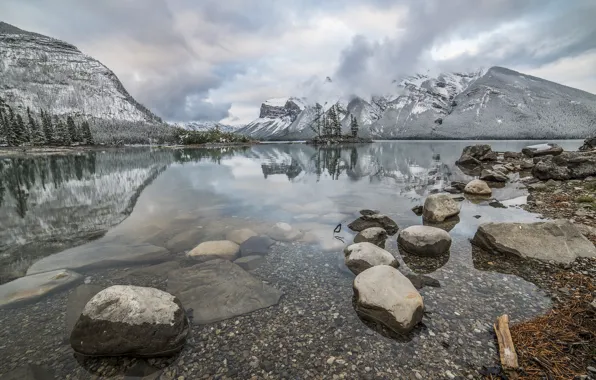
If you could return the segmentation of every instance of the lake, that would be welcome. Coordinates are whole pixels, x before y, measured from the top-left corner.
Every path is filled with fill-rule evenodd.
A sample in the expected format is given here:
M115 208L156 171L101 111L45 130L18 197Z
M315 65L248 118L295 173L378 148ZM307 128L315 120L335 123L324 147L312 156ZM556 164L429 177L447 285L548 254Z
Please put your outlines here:
M403 228L423 222L411 209L432 193L439 192L452 182L472 179L454 165L464 147L481 141L381 141L366 145L319 148L302 144L268 144L210 149L138 148L107 149L66 155L0 159L0 284L30 274L68 268L84 275L87 282L101 281L115 271L151 262L164 252L178 258L202 241L225 239L227 231L246 227L264 235L273 223L285 222L306 232L304 241L275 244L265 264L254 273L286 294L277 306L240 317L256 326L279 317L287 310L297 312L318 307L318 302L333 315L338 313L355 339L367 343L373 338L351 308L351 275L343 265L343 248L355 235L346 227L362 209L380 210ZM489 330L495 316L507 311L517 321L545 312L551 302L540 289L519 277L477 269L469 241L480 223L499 221L537 221L539 217L516 206L525 202L526 191L516 176L506 186L493 190L493 198L501 202L505 208L463 199L460 220L444 227L454 239L450 253L440 260L429 261L401 255L394 236L388 240L386 249L397 257L403 271L429 275L441 282L441 288L422 288L426 306L435 316L425 322L427 330L412 337L408 344L380 337L388 351L376 357L393 356L387 360L410 371L418 361L404 366L419 351L438 356L424 365L439 366L445 357L429 337L429 331L451 344L463 338L473 347L468 351L462 345L465 361L476 364L489 363L496 352ZM489 141L494 151L515 151L543 141ZM46 307L43 299L39 304L9 311L1 322L9 323ZM32 335L25 338L17 348L1 345L0 350L18 356L19 350L36 350ZM14 340L18 334L31 334L31 326L1 331L0 338ZM206 373L218 373L217 357L203 362ZM577 150L581 140L554 141L567 150ZM284 340L314 331L287 330ZM312 317L313 329L330 322L324 317ZM43 347L52 351L63 344L50 339ZM464 373L464 363L458 362L452 371ZM335 328L318 332L333 339ZM320 347L316 350L327 358L331 353ZM59 373L74 373L74 366ZM300 356L292 346L290 353ZM13 366L0 367L2 372Z

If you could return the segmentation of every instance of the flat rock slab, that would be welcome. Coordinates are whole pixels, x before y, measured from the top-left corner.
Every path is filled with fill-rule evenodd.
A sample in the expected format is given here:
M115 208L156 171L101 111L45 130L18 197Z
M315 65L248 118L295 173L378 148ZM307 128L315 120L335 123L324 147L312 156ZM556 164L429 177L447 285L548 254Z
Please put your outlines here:
M210 241L204 242L200 244L188 253L188 257L194 257L199 258L208 256L211 257L218 257L229 260L233 260L237 258L239 253L239 245L231 241L227 240L222 240L218 241Z
M76 283L83 280L83 276L69 270L57 270L54 271L36 274L22 277L10 282L0 285L0 309L19 305L24 303L33 302L53 292L63 289Z
M168 250L162 247L149 244L133 244L131 245L94 242L63 251L46 257L34 263L27 271L27 275L65 268L76 270L102 268L114 266L154 263L168 260L171 256Z
M560 263L570 263L579 257L596 257L596 249L592 243L584 237L577 227L565 220L557 220L552 222L524 223L489 223L480 225L472 241L476 245L489 252L495 252L505 254L511 254L519 257L536 259L544 261L552 261Z
M256 236L248 239L240 245L240 255L244 257L245 256L259 255L263 256L268 254L270 247L276 242L269 237L263 236Z
M105 288L103 286L91 284L84 284L77 287L69 296L67 301L66 318L66 330L67 338L69 338L71 333L85 306L97 293L98 293Z
M193 309L193 322L197 324L212 323L248 313L277 304L282 296L282 292L264 283L235 264L226 260L216 259L204 263L170 272L168 278L167 290L178 297L186 307Z

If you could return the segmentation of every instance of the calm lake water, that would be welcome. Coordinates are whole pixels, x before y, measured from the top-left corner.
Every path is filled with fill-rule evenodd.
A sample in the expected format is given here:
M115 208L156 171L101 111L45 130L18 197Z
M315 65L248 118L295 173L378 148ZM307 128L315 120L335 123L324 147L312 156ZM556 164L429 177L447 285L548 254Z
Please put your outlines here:
M422 202L429 193L440 190L454 181L471 179L454 165L464 146L479 142L455 141L384 141L362 146L317 148L301 144L264 144L251 147L210 149L164 149L132 148L65 155L28 158L6 158L0 161L0 260L3 282L22 275L37 260L81 243L101 237L96 243L149 243L175 250L189 249L188 245L208 239L221 239L231 227L247 227L262 231L268 224L283 221L314 233L325 249L332 250L339 246L332 232L335 225L349 223L361 208L377 209L395 219L401 228L422 222L410 209ZM463 200L461 219L450 232L455 238L470 239L479 224L490 221L535 220L536 216L516 208L500 209L491 207L485 202L478 204ZM515 182L494 192L494 199L516 203L526 192ZM519 151L525 146L540 141L489 141L495 151ZM577 149L582 141L558 141L566 149ZM189 239L179 235L190 230L200 231ZM68 266L78 267L77 257L70 257ZM341 234L345 240L351 236L345 227ZM55 269L50 265L42 268Z

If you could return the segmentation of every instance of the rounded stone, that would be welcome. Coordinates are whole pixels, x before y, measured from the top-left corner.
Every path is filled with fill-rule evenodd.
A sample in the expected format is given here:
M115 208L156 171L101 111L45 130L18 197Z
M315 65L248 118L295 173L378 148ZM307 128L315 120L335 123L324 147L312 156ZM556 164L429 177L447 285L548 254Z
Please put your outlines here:
M442 222L449 218L456 216L460 213L460 205L447 194L433 194L426 198L423 209L423 218L429 222Z
M226 234L226 239L240 245L250 238L258 235L257 233L250 229L244 228L243 229L239 229L230 231Z
M369 268L379 265L387 265L398 268L399 264L395 257L389 252L369 242L362 242L360 243L353 244L345 248L344 252L345 256L345 264L354 274L358 274Z
M376 245L382 248L384 248L386 240L388 236L387 232L383 228L377 227L372 227L364 230L360 232L356 235L354 239L354 243L368 242Z
M289 242L301 239L304 233L300 230L293 227L287 223L279 222L272 227L268 233L268 236L272 239L278 241Z
M189 258L190 257L215 256L232 261L237 258L239 251L239 245L231 241L225 240L221 240L219 241L210 241L204 242L200 244L188 253Z
M190 330L185 311L180 301L171 294L155 288L133 286L115 285L99 292L86 304L72 331L70 338L70 343L75 352L88 356L163 356L173 354L181 350L184 345Z
M471 181L465 186L464 191L465 193L475 195L485 195L489 196L493 193L491 189L485 181L478 179L476 179Z
M398 242L403 249L409 253L421 256L439 256L449 251L452 241L449 233L442 229L434 227L417 225L409 227L401 231L398 236Z

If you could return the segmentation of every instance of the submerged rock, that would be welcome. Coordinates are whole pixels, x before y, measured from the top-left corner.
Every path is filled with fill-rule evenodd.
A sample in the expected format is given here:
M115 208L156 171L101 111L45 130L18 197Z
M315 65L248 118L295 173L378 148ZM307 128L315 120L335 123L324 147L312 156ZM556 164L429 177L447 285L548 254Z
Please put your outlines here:
M400 229L397 225L392 219L385 215L381 214L373 214L371 215L363 215L348 225L349 228L354 231L359 232L369 228L375 227L379 227L384 229L389 235L394 235Z
M289 242L293 241L298 240L304 235L303 231L297 229L286 223L281 222L277 223L269 230L268 235L272 239L278 241Z
M374 244L382 248L384 248L386 240L388 236L387 232L383 228L377 227L371 227L360 232L356 235L354 239L354 243L367 242Z
M423 218L429 222L433 223L442 222L447 219L458 215L460 211L460 205L448 195L444 194L435 194L427 197L424 204L423 214Z
M480 225L471 243L489 252L514 255L519 257L536 259L544 261L552 261L560 263L570 263L579 257L596 257L596 248L574 225L565 220L558 220L551 222L525 223L490 223Z
M563 148L556 144L548 143L540 144L524 147L521 152L526 156L531 158L536 157L540 157L548 155L558 155L563 153Z
M389 252L371 243L365 242L353 244L345 248L344 252L345 256L345 264L354 274L358 274L365 270L378 265L387 265L398 268L399 264L395 257Z
M466 194L479 195L484 195L489 196L493 193L491 189L485 181L478 179L476 179L471 181L465 186L464 191Z
M181 350L190 331L187 317L181 302L173 295L155 288L132 286L115 285L104 290L95 295L85 306L70 336L70 343L75 352L89 356L164 356L173 354Z
M240 245L250 238L258 235L257 233L250 229L245 228L243 229L233 230L228 232L226 235L226 239Z
M193 309L193 323L200 324L212 323L248 313L277 304L282 296L282 292L268 285L244 270L239 266L227 260L216 259L204 263L170 272L168 276L167 290L173 294L177 295L186 307Z
M263 256L268 254L270 248L275 242L270 238L266 236L255 236L248 239L240 245L240 254L242 257L255 255L259 255Z
M61 290L78 282L82 282L83 278L80 274L67 270L58 270L49 272L40 273L19 278L10 282L0 285L0 309L36 301L56 291Z
M401 231L398 236L398 242L403 249L410 253L421 256L437 256L443 254L449 250L451 245L452 240L448 232L442 229L434 227L417 225L409 227Z
M423 212L423 207L422 205L418 205L414 207L413 206L412 211L418 216L422 216Z
M356 299L355 308L361 318L374 321L382 324L397 333L405 334L412 330L422 319L424 310L423 299L411 282L395 268L385 265L379 265L366 270L359 274L354 281L353 288Z
M404 275L409 279L416 289L421 289L425 287L441 287L440 282L437 280L429 276L410 273Z
M219 241L210 241L204 242L200 244L188 253L188 256L196 258L214 256L222 258L229 260L233 260L237 258L239 251L239 245L231 241L225 240Z
M265 262L265 258L262 256L258 255L254 255L252 256L247 256L241 257L235 260L234 264L238 265L243 269L248 271L253 270L260 266L261 264Z

